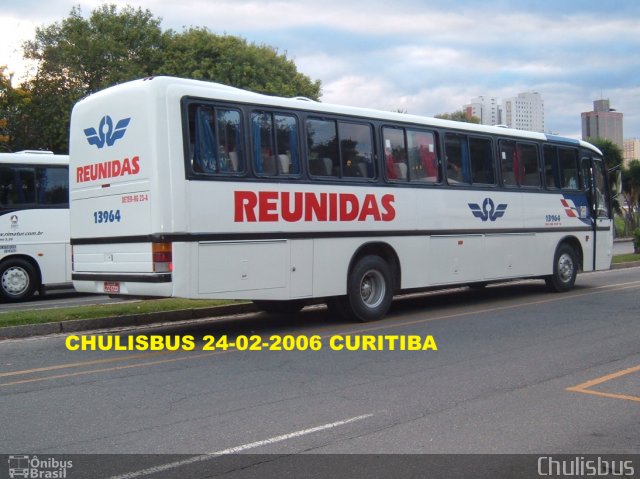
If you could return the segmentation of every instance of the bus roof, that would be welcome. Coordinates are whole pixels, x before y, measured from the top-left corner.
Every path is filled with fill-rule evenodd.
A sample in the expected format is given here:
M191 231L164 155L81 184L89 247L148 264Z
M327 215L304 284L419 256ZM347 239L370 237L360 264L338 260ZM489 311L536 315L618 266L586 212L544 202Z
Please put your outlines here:
M69 164L69 160L68 155L56 155L49 151L31 150L9 153L0 153L0 164L8 164L43 165L66 166Z
M202 98L208 98L260 105L267 107L278 107L332 114L345 115L387 121L406 123L439 128L445 128L483 134L490 134L525 139L556 142L585 147L601 154L600 150L593 145L585 141L541 133L507 128L500 126L491 126L460 122L416 115L340 105L319 102L302 97L286 98L261 94L213 82L161 76L136 80L111 87L96 93L80 101L78 104L83 103L118 90L136 90L141 89L154 91L157 95L165 95L169 89L180 91L180 96L190 96Z

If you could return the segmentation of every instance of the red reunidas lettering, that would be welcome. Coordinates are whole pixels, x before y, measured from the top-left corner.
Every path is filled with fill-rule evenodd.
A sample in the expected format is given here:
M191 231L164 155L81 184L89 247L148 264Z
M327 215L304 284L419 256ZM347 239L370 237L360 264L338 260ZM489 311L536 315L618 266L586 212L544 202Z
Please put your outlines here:
M234 210L235 214L234 219L235 222L256 222L256 215L255 210L258 200L257 194L251 191L234 191Z
M131 158L125 158L122 160L113 160L105 162L82 166L76 168L76 182L79 183L122 176L137 175L140 171L139 156Z
M381 201L384 212L381 217L382 221L392 221L395 219L396 213L393 203L394 203L395 199L394 195L388 194L382 196Z
M366 194L362 200L355 194L347 193L278 192L273 191L234 191L234 222L273 222L282 221L291 223L296 222L336 222L367 221L386 222L393 221L396 216L396 211L394 206L395 198L394 194L385 194L380 197L374 194Z
M259 222L277 222L279 217L278 212L278 192L272 191L267 192L261 192L259 195Z

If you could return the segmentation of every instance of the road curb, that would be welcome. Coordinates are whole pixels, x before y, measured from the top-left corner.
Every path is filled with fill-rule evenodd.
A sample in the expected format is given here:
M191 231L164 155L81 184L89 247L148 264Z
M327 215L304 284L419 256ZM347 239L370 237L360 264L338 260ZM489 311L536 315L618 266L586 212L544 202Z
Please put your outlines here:
M214 307L146 313L123 316L116 316L99 318L63 321L37 324L4 327L0 328L0 340L7 339L15 339L36 336L64 333L78 332L119 327L148 325L158 323L215 317L259 311L252 303L242 303Z

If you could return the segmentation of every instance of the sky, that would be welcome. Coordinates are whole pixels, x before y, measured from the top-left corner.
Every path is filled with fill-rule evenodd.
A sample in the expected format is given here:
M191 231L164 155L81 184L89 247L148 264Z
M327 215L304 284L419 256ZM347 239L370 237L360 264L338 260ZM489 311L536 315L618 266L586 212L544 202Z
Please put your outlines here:
M636 0L393 0L179 0L113 0L106 3L144 8L162 20L162 28L178 31L190 26L206 27L215 33L241 36L251 42L273 46L295 62L299 71L322 83L322 102L366 107L429 116L459 110L476 96L511 98L522 92L540 92L545 104L545 131L578 139L581 135L581 112L592 111L594 99L609 99L611 107L624 114L624 138L640 138L640 3ZM104 1L92 0L0 0L0 66L6 64L18 82L30 68L22 60L22 42L33 38L35 29L65 19L74 5L79 5L85 17Z

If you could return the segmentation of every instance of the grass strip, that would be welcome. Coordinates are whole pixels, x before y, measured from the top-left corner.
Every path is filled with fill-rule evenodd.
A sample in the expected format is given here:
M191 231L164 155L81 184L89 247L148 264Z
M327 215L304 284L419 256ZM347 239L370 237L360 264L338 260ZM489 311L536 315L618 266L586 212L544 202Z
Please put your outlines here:
M614 264L618 264L627 262L640 261L640 254L636 254L630 253L632 254L626 254L613 256L612 263Z
M123 316L137 314L211 307L236 303L240 301L220 300L193 300L174 298L133 301L95 305L78 306L63 308L42 309L27 311L12 311L0 313L0 327L66 321L71 320Z

